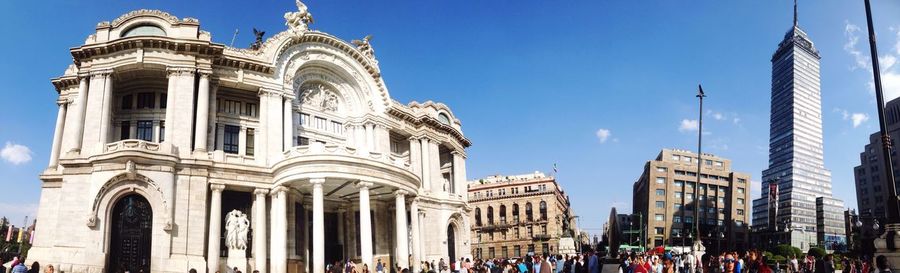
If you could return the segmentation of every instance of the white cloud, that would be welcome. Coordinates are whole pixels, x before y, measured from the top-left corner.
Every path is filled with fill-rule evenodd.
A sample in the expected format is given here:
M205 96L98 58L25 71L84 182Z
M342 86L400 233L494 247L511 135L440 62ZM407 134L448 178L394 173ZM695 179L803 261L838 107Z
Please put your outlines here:
M678 130L681 132L685 132L696 131L699 129L699 125L698 120L694 120L684 119L681 122Z
M882 73L882 84L885 100L886 102L896 98L900 97L900 71L895 70L889 71Z
M733 123L737 125L738 124L740 124L741 120L740 118L736 117L734 118L733 119Z
M17 144L10 142L6 142L5 146L0 152L0 156L4 160L14 165L19 165L31 161L32 157L31 158L32 151L26 146Z
M596 135L600 142L601 143L605 143L611 135L611 131L610 130L601 128L596 131Z
M853 125L854 128L858 127L860 124L868 120L869 118L868 114L862 113L853 113L850 117L852 121Z
M726 119L724 115L722 113L718 113L718 112L713 114L713 118L717 120L722 120Z
M858 34L861 30L859 27L853 24L849 23L849 21L845 21L845 28L844 33L848 40L847 41L844 46L844 50L852 56L854 57L855 63L854 65L850 67L851 71L858 69L865 69L869 67L868 64L869 59L865 56L863 54L860 50L856 48L860 38Z

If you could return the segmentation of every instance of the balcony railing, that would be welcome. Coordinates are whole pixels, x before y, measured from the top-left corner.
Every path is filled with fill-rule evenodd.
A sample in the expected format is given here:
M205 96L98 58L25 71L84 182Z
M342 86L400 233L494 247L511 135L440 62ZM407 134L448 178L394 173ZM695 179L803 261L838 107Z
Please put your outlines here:
M536 241L543 241L548 240L552 237L548 234L537 234L532 236L532 239Z
M173 147L167 144L163 144L136 139L127 139L105 144L104 149L105 152L125 151L141 151L157 153L169 154L173 154Z
M315 155L338 155L349 156L377 161L411 171L409 158L399 158L390 153L372 152L373 151L366 152L355 149L357 148L331 144L324 144L315 142L308 145L292 147L283 153L285 159L302 156Z

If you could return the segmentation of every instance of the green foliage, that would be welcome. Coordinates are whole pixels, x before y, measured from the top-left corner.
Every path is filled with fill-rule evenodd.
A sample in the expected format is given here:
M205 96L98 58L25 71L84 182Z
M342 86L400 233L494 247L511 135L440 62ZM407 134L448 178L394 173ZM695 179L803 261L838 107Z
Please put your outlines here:
M779 255L785 257L786 259L792 256L792 255L796 257L802 257L804 256L802 250L796 247L786 244L782 244L777 246L771 251L776 255Z
M779 263L784 264L786 261L787 260L785 256L780 255L776 254L773 258L774 261Z
M808 254L815 257L817 259L824 257L826 254L826 253L825 249L818 247L814 247L809 249Z

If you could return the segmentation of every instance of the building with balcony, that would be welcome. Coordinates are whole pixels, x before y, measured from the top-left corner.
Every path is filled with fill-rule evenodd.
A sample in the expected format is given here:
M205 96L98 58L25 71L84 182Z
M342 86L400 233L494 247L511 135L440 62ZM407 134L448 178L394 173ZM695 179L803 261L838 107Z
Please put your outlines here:
M732 171L730 160L705 153L699 160L697 154L686 150L663 149L655 159L647 162L640 177L633 185L633 213L631 219L637 218L639 226L631 227L632 230L637 229L643 241L636 241L648 249L659 246L691 246L698 235L705 247L713 253L720 253L719 249L740 250L749 248L750 194L750 174ZM698 186L698 168L697 164L701 164L700 181Z
M554 177L539 172L509 176L495 175L468 182L468 201L473 210L470 214L472 227L472 252L476 258L498 258L521 257L530 252L537 254L562 254L575 246L560 246L560 238L566 237L574 238L577 233L575 227L575 216L571 209L568 197Z
M434 102L401 104L390 97L368 38L350 43L321 31L310 29L311 16L306 6L298 1L298 10L285 14L287 29L246 49L216 44L197 19L177 17L159 10L137 10L98 24L83 44L70 49L73 61L61 76L52 80L58 94L59 109L48 168L40 176L42 186L34 244L28 259L54 265L63 272L111 272L122 269L138 272L186 272L191 268L210 273L238 266L243 272L324 272L326 263L349 259L373 269L377 260L418 270L418 261L470 257L470 230L465 161L469 141L462 133L460 122L446 105Z

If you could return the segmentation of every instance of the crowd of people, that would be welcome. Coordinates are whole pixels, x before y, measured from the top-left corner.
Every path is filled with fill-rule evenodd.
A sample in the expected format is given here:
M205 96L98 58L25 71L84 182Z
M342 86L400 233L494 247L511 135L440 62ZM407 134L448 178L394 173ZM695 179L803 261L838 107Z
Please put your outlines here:
M830 254L817 258L811 255L805 257L789 256L784 263L767 261L766 255L756 250L751 250L742 253L736 252L725 252L717 255L713 254L705 254L698 257L690 253L676 254L671 252L657 253L627 253L620 255L619 273L833 273L837 272L850 273L878 273L891 272L891 266L885 256L879 255L876 259L873 267L870 257L856 258L842 258L840 262L842 270L838 271L835 263L834 256Z
M41 273L41 265L36 261L29 266L26 265L25 258L20 256L13 257L9 267L4 266L5 262L0 257L0 273ZM55 269L53 265L48 265L44 267L43 273L56 273Z

